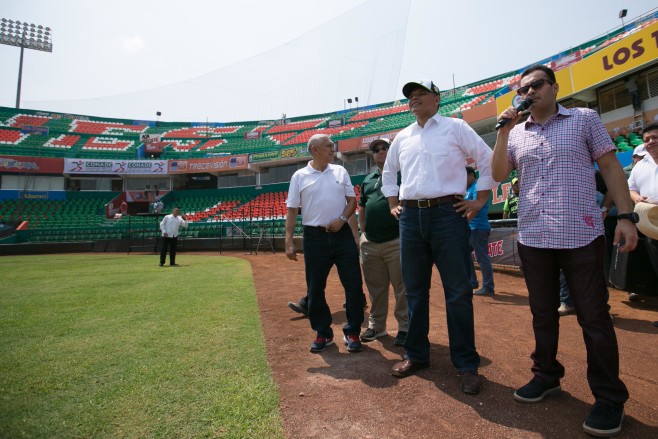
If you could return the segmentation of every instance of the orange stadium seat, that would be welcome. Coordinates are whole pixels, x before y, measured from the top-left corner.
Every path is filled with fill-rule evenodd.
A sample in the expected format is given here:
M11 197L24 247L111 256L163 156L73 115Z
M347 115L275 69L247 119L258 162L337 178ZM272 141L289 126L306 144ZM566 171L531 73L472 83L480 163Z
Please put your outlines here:
M121 140L116 138L106 137L90 137L82 148L82 149L93 150L117 150L124 151L128 149L136 143L133 141L125 140Z
M125 134L139 134L145 131L148 127L144 125L129 125L109 122L89 121L77 120L76 118L71 124L70 132L76 133L105 135L122 136Z
M380 117L399 113L404 112L408 110L408 104L401 104L403 105L392 106L394 107L376 109L372 110L362 111L358 113L349 120L352 122L376 118Z
M228 141L225 139L215 139L205 142L201 147L200 145L199 150L210 150L215 148L221 145L226 143Z
M16 127L20 128L22 125L41 126L47 123L51 118L46 116L28 115L23 114L19 114L6 121L6 126Z
M240 126L214 127L195 127L179 128L167 131L163 134L162 138L213 138L220 137L224 134L236 133L239 129L243 128L243 125Z
M268 135L285 132L305 130L317 127L321 124L327 120L327 118L317 119L297 122L281 125L276 125L266 131Z
M21 142L28 137L28 134L24 134L17 130L0 129L0 144L18 145Z
M61 136L55 137L50 138L44 145L45 147L62 148L70 148L78 142L81 136L75 135L70 135L62 134Z

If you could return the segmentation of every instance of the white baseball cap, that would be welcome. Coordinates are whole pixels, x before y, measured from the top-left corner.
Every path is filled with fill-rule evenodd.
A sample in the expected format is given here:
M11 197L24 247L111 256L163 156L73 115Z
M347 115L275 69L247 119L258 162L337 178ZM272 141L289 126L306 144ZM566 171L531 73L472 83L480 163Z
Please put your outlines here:
M646 155L646 151L644 146L643 144L636 147L633 152L633 156L638 156L643 157Z
M414 88L422 88L435 94L438 95L440 94L439 88L429 79L422 79L424 80L411 81L404 85L402 91L403 95L407 98L409 98L409 95Z

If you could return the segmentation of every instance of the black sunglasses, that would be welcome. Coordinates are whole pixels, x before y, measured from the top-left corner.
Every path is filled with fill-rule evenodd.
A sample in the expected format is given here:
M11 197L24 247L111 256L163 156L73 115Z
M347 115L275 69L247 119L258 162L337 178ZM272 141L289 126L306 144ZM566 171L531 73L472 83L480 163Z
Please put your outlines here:
M529 92L530 88L537 90L541 88L544 84L546 82L548 82L548 84L554 84L554 82L547 78L541 78L525 86L521 87L517 89L517 94L521 96L525 95Z
M381 151L387 151L389 148L389 146L383 146L381 147L376 147L372 149L373 154L379 153Z

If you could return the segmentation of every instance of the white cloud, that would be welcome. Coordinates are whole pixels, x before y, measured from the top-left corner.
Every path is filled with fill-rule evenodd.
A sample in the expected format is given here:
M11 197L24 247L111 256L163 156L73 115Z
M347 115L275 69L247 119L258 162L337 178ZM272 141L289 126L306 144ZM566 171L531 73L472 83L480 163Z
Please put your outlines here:
M141 36L137 35L132 36L120 36L119 39L125 51L132 53L137 53L143 51L145 47L144 41Z

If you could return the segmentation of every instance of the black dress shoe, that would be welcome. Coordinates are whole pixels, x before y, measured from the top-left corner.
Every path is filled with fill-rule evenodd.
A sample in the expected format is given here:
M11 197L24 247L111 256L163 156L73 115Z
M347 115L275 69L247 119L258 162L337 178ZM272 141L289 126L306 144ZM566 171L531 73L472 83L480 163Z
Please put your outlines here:
M404 360L396 364L391 370L391 374L396 377L406 377L414 373L419 370L429 367L429 362L414 362L410 360L405 358Z
M477 371L465 371L460 373L460 384L462 392L466 394L477 394L481 391L482 380Z

